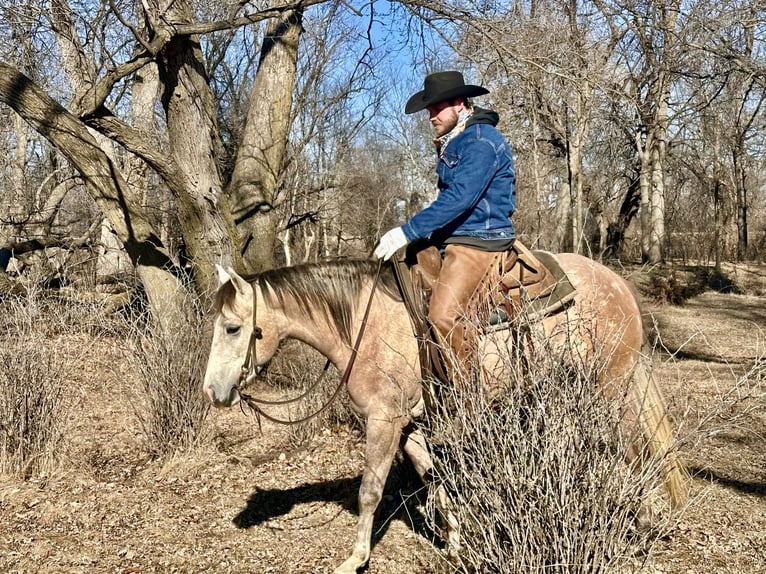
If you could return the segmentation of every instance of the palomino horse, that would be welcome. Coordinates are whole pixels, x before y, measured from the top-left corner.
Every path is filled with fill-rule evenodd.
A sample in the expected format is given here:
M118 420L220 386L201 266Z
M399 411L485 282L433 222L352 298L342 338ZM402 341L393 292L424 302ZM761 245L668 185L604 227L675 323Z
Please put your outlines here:
M335 574L352 574L369 561L373 520L394 457L400 444L424 480L432 466L423 435L412 422L424 411L417 343L407 311L393 285L389 268L375 290L376 264L369 260L330 262L272 270L249 279L218 267L220 286L216 295L216 315L210 356L204 380L204 391L215 406L228 407L240 401L238 387L246 357L256 366L267 364L284 338L295 338L318 350L343 373L354 353L353 344L366 312L365 331L346 382L351 404L366 421L365 465L359 495L359 520L352 555L335 570ZM626 282L609 269L582 256L561 253L558 259L578 293L568 310L543 320L541 325L550 338L575 347L578 356L598 354L605 364L598 384L610 393L629 392L634 406L634 421L640 424L651 453L664 457L672 440L672 431L662 399L648 376L637 376L643 335L641 315L636 300ZM670 456L664 474L672 502L680 505L686 495L683 468Z

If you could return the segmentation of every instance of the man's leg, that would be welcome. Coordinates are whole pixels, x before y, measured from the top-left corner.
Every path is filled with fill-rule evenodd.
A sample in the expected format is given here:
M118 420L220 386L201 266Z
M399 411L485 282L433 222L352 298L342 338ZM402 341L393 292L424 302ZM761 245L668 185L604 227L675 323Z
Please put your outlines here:
M476 336L474 322L475 318L465 317L467 305L490 265L498 254L494 252L487 252L460 245L447 245L441 271L433 289L429 306L429 319L441 339L440 343L453 351L454 357L446 361L454 384L469 374L467 362L471 360L476 343Z

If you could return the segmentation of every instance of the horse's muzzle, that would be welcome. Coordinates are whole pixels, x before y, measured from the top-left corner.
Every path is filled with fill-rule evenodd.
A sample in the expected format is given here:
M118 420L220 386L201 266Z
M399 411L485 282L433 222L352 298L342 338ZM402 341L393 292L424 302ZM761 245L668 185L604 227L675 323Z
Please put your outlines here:
M237 385L233 385L229 390L228 394L223 397L218 396L213 387L209 386L205 386L204 389L205 394L213 405L218 408L230 407L236 405L240 400L240 396Z

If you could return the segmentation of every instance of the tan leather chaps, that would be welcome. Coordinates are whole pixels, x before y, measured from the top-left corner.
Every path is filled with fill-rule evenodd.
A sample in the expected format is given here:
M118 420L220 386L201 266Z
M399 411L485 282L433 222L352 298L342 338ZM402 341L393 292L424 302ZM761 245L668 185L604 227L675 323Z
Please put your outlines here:
M450 244L446 246L440 272L434 284L430 300L428 318L435 330L440 343L444 348L451 349L454 356L443 356L453 382L457 385L469 376L471 363L475 358L475 349L478 337L475 317L466 316L468 304L491 264L500 254L496 252L488 252L461 245Z

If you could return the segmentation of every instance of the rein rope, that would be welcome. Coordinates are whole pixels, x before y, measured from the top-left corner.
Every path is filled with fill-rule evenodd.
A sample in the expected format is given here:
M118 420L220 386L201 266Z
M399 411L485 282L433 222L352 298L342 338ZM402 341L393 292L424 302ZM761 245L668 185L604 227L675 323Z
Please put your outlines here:
M318 416L324 412L331 406L347 383L354 365L367 323L373 300L379 281L382 264L380 259L377 269L358 334L351 350L351 356L334 392L321 408L314 412L297 420L281 419L268 414L263 410L261 405L277 406L290 404L302 400L318 387L328 370L331 363L328 359L322 372L313 384L299 396L289 399L272 401L257 398L240 391L240 400L248 406L255 415L260 427L260 416L276 424L289 425L297 425L308 421ZM262 330L257 324L257 290L254 289L253 330L251 335L245 360L241 369L240 384L243 385L253 380L257 376L252 372L256 358L256 341L263 338Z

